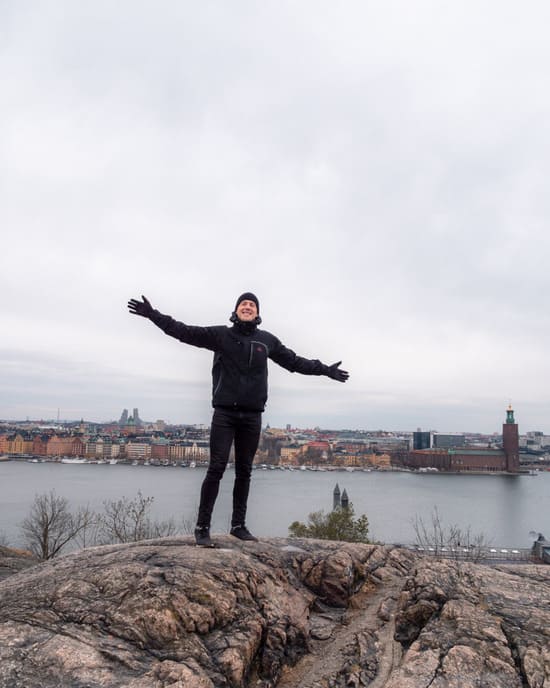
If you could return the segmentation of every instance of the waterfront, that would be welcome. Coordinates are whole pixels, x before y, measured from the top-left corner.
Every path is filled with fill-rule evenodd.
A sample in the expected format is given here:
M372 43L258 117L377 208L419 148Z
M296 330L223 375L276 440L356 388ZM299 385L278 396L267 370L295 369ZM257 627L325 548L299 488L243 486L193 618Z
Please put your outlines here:
M542 532L548 537L550 533L550 471L536 476L423 474L400 472L327 472L255 470L250 494L248 524L258 536L287 536L289 524L295 520L305 521L309 512L332 508L332 492L337 481L341 490L346 489L357 514L365 513L369 517L371 538L384 542L412 543L415 538L412 522L416 515L427 521L436 506L444 524L456 523L463 528L470 526L474 533L483 533L492 545L507 547L528 547L532 542L528 531ZM20 541L18 525L27 514L35 494L52 490L68 498L74 507L85 503L100 511L104 500L135 496L139 489L146 496L154 496L153 514L155 518L194 519L204 468L163 467L119 465L80 465L10 461L0 463L0 529L14 546ZM214 516L213 532L228 532L233 471L229 469L223 479Z

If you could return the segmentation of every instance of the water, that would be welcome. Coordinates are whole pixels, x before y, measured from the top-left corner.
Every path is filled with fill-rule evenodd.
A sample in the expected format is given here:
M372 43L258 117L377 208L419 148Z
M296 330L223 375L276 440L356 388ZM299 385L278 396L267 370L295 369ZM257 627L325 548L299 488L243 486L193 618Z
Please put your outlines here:
M365 513L369 518L371 538L384 542L413 543L415 538L412 522L417 515L428 523L436 506L444 525L456 524L465 530L469 525L474 533L482 533L491 545L506 547L528 547L533 543L528 531L541 532L550 538L550 472L532 476L488 476L367 472L329 472L254 470L247 519L251 530L261 536L287 536L289 524L295 520L306 521L309 513L322 509L328 512L332 507L332 493L336 483L347 492L357 515ZM194 468L115 465L82 465L18 462L0 462L0 533L4 533L12 546L20 543L19 524L27 514L35 494L55 490L57 494L67 497L74 507L87 504L100 511L104 500L135 496L140 489L145 496L154 496L152 514L157 519L172 517L177 521L195 519L199 492L205 468ZM228 470L222 482L212 525L213 532L228 532L234 471Z

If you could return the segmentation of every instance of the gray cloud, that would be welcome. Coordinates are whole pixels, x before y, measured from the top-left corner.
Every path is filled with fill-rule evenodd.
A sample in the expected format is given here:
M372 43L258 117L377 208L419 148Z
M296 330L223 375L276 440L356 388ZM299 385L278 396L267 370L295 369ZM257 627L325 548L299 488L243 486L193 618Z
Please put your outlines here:
M95 419L115 417L130 390L137 398L122 405L150 406L149 415L184 421L194 413L208 420L210 356L162 338L153 326L125 314L125 300L145 292L160 309L196 324L225 323L237 294L251 288L261 296L264 325L299 353L331 362L342 358L353 376L347 386L292 376L273 367L269 421L347 426L494 430L511 398L523 427L548 429L547 343L550 326L545 297L549 284L548 194L549 123L547 4L535 1L527 9L510 2L463 3L453 7L426 0L417 4L314 3L200 3L23 3L2 5L0 20L4 48L1 56L0 181L3 232L0 283L3 295L4 346L36 361L31 368L11 362L0 402L0 417L33 415L33 410L60 406Z

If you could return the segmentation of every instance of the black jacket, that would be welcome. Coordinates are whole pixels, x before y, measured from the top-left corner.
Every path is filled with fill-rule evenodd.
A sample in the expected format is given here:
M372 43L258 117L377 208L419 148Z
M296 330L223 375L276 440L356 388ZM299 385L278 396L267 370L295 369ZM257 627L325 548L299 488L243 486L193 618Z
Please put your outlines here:
M268 358L289 371L309 375L328 375L328 367L319 361L302 358L286 347L271 333L256 328L250 333L245 333L238 324L231 327L223 326L212 326L204 327L187 325L155 310L149 319L167 334L187 344L211 350L214 354L212 373L213 382L212 393L212 406L217 407L263 412L267 398L267 362Z

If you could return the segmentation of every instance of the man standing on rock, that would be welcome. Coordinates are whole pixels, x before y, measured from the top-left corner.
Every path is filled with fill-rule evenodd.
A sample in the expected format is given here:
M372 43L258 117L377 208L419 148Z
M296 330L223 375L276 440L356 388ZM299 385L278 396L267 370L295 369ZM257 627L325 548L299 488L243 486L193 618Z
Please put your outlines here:
M220 483L228 461L231 445L235 446L235 479L233 491L233 509L230 534L242 540L256 541L246 526L245 522L252 466L261 431L261 417L267 398L267 360L270 359L287 370L307 375L323 375L344 383L350 375L339 367L342 361L328 366L319 361L302 358L286 347L271 333L258 329L261 319L259 315L259 301L253 293L247 292L239 296L230 319L234 326L214 326L204 327L187 325L157 311L143 295L141 301L132 298L128 303L129 312L147 318L167 334L185 343L214 351L212 374L212 404L214 408L210 434L210 463L202 485L195 537L197 545L211 546L210 531L211 518Z

